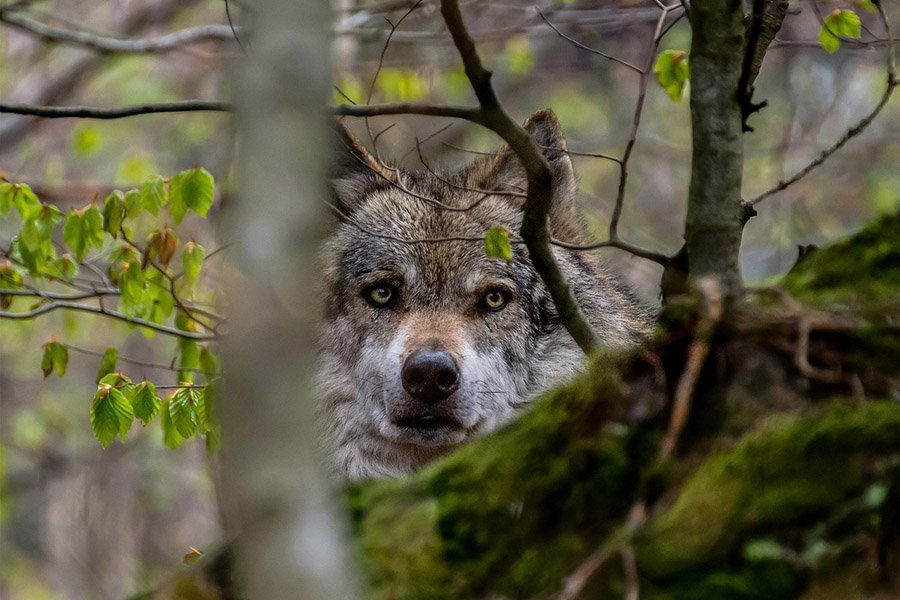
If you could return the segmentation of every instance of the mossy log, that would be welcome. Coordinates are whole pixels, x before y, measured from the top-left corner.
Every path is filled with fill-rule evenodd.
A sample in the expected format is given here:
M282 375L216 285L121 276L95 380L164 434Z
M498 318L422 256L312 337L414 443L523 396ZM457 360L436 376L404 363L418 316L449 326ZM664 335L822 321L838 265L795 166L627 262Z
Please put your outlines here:
M470 598L552 598L584 560L600 547L633 553L637 575L627 573L619 560L607 560L584 587L581 597L616 598L640 588L642 598L738 599L896 597L900 570L900 404L896 399L900 264L896 241L900 216L892 214L850 238L802 259L776 294L763 293L727 314L714 338L677 456L658 459L658 448L669 419L671 397L696 320L694 308L670 311L664 320L666 330L653 348L633 356L609 353L596 356L586 374L544 398L509 427L461 449L407 479L363 483L348 490L353 530L375 599ZM635 528L623 528L636 502L649 507L648 516Z

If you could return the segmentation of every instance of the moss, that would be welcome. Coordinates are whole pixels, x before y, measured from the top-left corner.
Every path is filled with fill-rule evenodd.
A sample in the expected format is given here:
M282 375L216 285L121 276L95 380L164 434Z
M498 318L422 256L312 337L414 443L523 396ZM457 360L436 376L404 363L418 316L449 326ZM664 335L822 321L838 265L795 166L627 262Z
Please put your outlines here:
M722 565L733 559L742 539L751 534L777 533L827 515L828 511L866 482L872 457L897 453L900 436L900 405L892 402L879 402L860 407L836 404L819 414L802 418L782 416L774 419L765 427L744 437L732 450L708 460L686 483L672 506L650 520L637 548L642 574L659 583L702 565Z
M888 306L896 308L900 297L900 246L896 243L900 236L900 212L882 217L848 238L830 245L826 248L813 252L801 259L784 279L783 284L786 289L799 298L819 306L832 306L839 305L856 307L865 306L876 308Z
M481 596L489 590L514 597L522 597L557 588L563 577L622 519L634 497L641 467L652 454L650 445L638 442L638 435L626 428L608 427L610 411L622 402L618 372L625 357L606 354L595 361L590 374L551 394L511 426L464 448L407 480L368 483L351 490L351 506L367 570L378 598L464 598Z
M787 600L796 598L804 582L804 577L780 561L772 561L761 562L732 570L709 570L703 569L685 572L675 579L667 582L664 587L647 586L642 597L648 600Z

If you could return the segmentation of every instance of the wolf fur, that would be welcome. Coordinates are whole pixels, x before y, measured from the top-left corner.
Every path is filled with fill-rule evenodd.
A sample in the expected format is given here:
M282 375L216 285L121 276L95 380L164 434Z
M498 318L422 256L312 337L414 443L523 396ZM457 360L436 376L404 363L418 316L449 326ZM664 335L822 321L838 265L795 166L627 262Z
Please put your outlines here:
M340 220L325 252L325 321L318 382L324 402L324 415L338 470L349 480L406 474L474 437L493 430L510 419L541 392L580 371L584 355L561 324L549 294L531 264L524 244L514 244L512 263L487 257L482 240L488 227L504 226L515 235L521 223L525 176L514 154L507 147L458 171L442 174L394 169L379 162L339 124L340 152L333 181L335 208ZM553 247L553 253L602 344L613 346L633 345L650 329L650 317L623 285L593 254ZM558 121L550 110L541 110L527 120L526 129L545 154L555 176L556 195L548 223L552 237L575 243L588 241L584 225L575 205L575 176ZM459 377L447 398L413 397L407 385L409 363L421 348L455 364Z

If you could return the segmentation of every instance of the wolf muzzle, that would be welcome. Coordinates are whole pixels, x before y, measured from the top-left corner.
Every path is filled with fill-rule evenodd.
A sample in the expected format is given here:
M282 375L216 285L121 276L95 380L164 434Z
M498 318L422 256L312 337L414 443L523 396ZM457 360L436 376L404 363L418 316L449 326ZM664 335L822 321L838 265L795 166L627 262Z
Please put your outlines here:
M430 348L420 348L409 355L404 362L401 372L402 385L411 398L422 403L431 404L439 402L449 397L460 387L460 369L454 358L446 351Z

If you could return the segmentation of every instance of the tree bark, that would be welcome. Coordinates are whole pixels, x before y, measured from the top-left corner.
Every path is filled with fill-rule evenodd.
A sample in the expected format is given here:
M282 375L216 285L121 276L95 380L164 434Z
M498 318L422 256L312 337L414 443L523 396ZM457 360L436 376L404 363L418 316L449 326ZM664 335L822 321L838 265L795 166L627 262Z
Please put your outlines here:
M744 54L744 27L742 3L737 0L698 0L691 4L690 16L693 34L690 58L691 72L691 113L693 144L692 169L685 234L690 276L692 280L707 276L718 278L727 294L733 296L740 292L741 284L739 254L744 215L741 203L741 189L743 160L742 115L738 92Z
M254 3L251 44L238 74L236 90L236 121L239 140L240 198L228 210L224 239L234 243L233 251L242 275L226 282L231 327L223 353L227 370L222 409L222 495L226 529L233 542L235 594L250 599L294 598L332 600L352 595L353 570L346 567L342 531L318 446L311 384L315 358L315 325L318 303L314 287L319 278L315 257L325 228L325 211L328 122L323 108L329 95L329 4L317 1L264 0Z

